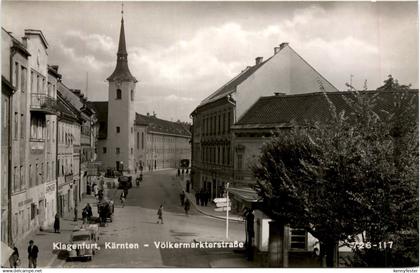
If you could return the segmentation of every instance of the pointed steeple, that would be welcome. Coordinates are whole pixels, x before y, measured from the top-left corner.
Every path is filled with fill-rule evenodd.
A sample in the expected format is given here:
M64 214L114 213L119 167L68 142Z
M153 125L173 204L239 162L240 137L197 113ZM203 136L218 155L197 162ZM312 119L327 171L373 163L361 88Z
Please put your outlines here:
M107 78L108 81L132 81L137 82L136 78L130 73L128 66L128 56L126 48L125 33L124 29L123 8L121 12L122 13L120 33L119 41L119 45L117 55L117 62L116 67L112 75Z

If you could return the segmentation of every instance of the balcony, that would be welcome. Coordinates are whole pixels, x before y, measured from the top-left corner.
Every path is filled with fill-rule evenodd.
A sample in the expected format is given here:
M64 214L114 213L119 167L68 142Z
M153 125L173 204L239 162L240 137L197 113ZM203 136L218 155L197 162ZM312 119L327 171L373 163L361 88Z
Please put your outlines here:
M51 97L46 94L40 93L32 93L31 96L30 110L32 111L41 112L48 114L56 114L56 106L57 104L55 99Z

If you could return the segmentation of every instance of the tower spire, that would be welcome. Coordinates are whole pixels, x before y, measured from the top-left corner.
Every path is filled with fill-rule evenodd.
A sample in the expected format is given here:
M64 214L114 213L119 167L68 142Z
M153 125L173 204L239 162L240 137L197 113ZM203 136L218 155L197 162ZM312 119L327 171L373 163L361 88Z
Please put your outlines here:
M124 13L123 6L123 2L122 0L121 13L122 17L121 19L121 23L119 41L118 49L117 54L117 62L116 67L114 71L111 76L106 79L109 81L113 81L117 80L122 81L132 81L137 82L137 80L131 74L128 67L128 53L127 55L125 36L124 24L123 11Z

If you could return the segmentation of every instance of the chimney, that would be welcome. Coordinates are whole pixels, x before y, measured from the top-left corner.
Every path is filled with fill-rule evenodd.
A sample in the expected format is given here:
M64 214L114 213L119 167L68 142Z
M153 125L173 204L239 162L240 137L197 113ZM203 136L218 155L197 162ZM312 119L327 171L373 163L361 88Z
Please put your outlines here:
M288 42L284 42L279 45L281 51L286 45L287 47L289 43Z
M258 57L256 58L255 59L255 64L258 65L262 63L263 61L263 57Z
M148 117L150 115L148 111L147 114Z
M51 65L51 67L54 71L58 72L59 66L57 65Z
M153 117L156 117L156 114L153 110Z
M286 93L280 92L274 92L274 94L276 97L285 96L286 96Z
M274 54L276 54L280 51L280 47L274 47Z

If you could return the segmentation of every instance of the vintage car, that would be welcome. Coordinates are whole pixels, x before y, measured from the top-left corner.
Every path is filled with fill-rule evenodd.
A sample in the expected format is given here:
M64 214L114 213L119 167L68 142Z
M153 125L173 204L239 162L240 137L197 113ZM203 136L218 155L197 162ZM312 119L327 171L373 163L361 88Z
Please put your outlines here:
M79 229L81 230L76 230L72 232L70 240L70 244L74 246L69 250L68 260L78 259L83 259L92 260L94 254L96 249L95 244L98 238L97 235L97 231L93 231L92 229ZM91 225L94 226L96 225Z

